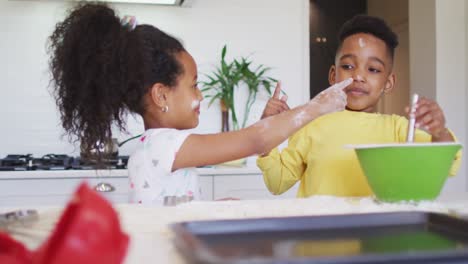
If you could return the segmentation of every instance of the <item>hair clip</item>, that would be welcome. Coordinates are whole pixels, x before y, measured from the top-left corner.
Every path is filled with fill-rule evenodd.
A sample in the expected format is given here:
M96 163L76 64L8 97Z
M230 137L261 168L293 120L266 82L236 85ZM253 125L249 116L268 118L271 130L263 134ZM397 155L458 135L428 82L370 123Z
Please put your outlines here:
M131 31L135 29L137 25L137 21L135 16L131 16L125 15L121 20L121 24L125 27L129 29Z

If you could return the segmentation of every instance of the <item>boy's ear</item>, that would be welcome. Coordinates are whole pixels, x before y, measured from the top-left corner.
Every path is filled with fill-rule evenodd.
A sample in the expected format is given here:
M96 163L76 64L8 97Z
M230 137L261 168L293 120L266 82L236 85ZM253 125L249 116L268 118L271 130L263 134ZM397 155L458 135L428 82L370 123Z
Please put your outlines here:
M330 86L335 84L336 82L336 69L335 65L333 65L330 67L328 79L329 80L329 84Z
M153 103L160 108L162 108L166 106L167 104L167 95L169 90L168 87L163 84L159 83L155 83L151 88L150 91L151 95L151 99L152 103Z
M394 73L392 72L387 78L383 92L386 93L388 93L393 90L394 87L396 82L396 77Z

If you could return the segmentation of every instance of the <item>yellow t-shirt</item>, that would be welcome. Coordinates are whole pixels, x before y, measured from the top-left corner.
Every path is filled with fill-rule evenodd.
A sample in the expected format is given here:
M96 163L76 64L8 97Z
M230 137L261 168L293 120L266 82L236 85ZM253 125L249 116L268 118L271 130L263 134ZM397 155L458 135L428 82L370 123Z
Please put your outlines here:
M312 195L367 196L373 194L363 173L356 155L353 149L345 148L347 144L364 144L406 142L408 120L401 116L348 111L344 111L326 115L316 119L294 134L289 140L288 145L281 153L276 149L272 150L268 155L257 159L257 165L262 170L265 183L268 189L274 194L281 194L293 186L296 182L301 181L297 197L307 197ZM431 135L421 130L416 130L414 142L431 142ZM455 175L460 165L461 151L459 151L450 172L451 175Z

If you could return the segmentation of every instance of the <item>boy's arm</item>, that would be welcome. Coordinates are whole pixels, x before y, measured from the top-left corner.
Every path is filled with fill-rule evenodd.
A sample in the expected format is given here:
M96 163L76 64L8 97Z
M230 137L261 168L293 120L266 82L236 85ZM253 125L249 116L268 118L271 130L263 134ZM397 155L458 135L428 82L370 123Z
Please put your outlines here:
M461 165L462 154L462 150L460 149L456 154L449 172L449 176L455 176L458 172ZM438 141L434 141L433 136L432 136L426 132L418 129L415 134L415 138L416 142L436 142ZM449 129L447 129L447 133L451 136L449 137L452 138L453 142L459 142L454 133ZM424 138L424 141L420 140L417 139Z
M283 153L279 153L278 149L276 148L267 153L259 156L257 160L257 165L262 171L265 184L271 193L277 195L286 191L294 185L299 179L292 173L288 169L282 161L286 161L286 163L293 164L297 163L291 155L285 154L289 152L285 150ZM280 98L280 93L282 92L280 83L278 83L273 95L268 101L262 114L261 119L278 114L289 109L287 102L287 95L285 95Z
M431 137L431 142L456 142L458 141L452 131L446 128L446 122L444 113L442 109L436 101L427 98L422 97L418 101L415 113L416 121L416 126L426 131ZM450 171L450 175L453 176L458 172L460 166L461 158L461 149L456 155L452 166Z
M449 176L455 176L458 172L461 165L462 153L462 149L460 149L456 154L453 162L449 172ZM448 132L450 136L453 140L455 142L459 142L459 141L453 132L449 129L447 129Z
M406 142L408 127L409 123L407 119L403 117L397 119L397 127L399 127L399 137L398 141L402 143ZM415 142L425 143L434 142L432 135L425 131L420 129L415 129ZM456 155L454 159L453 163L449 172L449 176L455 176L458 172L461 165L462 154L462 150L459 150ZM449 128L447 130L454 142L459 142L459 141L453 132Z
M268 189L273 194L278 195L283 193L290 189L296 182L300 180L306 168L306 165L303 159L306 155L302 153L305 149L305 146L311 146L308 144L304 144L306 134L305 133L306 129L304 128L298 132L290 139L287 147L280 153L277 148L274 149L267 155L260 156L257 160L257 165L263 173L264 182Z
M454 142L455 139L450 132L446 127L446 122L444 114L442 109L436 101L423 97L418 100L414 114L416 119L416 127L426 131L432 136L431 142Z

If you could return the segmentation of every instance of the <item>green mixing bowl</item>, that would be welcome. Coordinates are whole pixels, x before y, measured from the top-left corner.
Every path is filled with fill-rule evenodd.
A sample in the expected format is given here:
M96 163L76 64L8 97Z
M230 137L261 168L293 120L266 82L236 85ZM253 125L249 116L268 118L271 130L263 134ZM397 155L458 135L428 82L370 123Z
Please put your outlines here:
M445 182L457 152L462 146L458 143L402 143L395 144L355 145L351 147L355 149L361 166L371 188L378 199L385 202L408 201L433 200L438 196Z

